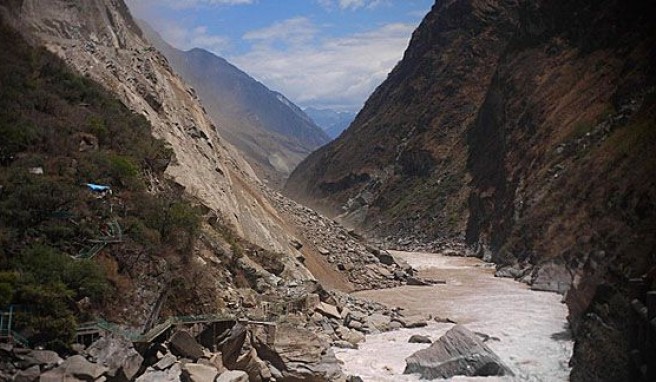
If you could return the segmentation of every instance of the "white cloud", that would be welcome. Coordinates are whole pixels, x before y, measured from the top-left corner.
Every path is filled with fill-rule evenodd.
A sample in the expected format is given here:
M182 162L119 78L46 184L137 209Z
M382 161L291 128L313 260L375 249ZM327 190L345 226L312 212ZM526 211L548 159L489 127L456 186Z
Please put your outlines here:
M254 0L127 0L130 6L141 6L155 4L160 5L164 5L170 8L177 9L182 9L201 6L231 5L245 5L254 3Z
M243 39L257 42L261 44L270 44L276 41L280 41L289 44L297 45L312 40L317 32L317 29L310 20L304 17L297 17L274 23L269 27L251 31L244 35Z
M327 9L332 9L336 7L340 8L342 10L356 10L362 8L373 9L382 5L389 5L389 0L317 0L318 4Z
M229 58L232 62L270 87L280 91L297 103L306 106L340 107L354 109L359 108L375 87L383 81L389 72L401 58L414 28L413 25L396 23L385 25L369 32L354 34L344 38L310 39L299 43L295 36L282 33L265 34L260 30L246 34L251 39L255 36L275 36L279 38L289 37L293 42L286 45L272 43L274 39L267 40L246 54ZM300 25L311 30L316 27L307 24L307 19L302 23L290 23L285 25ZM272 26L271 31L280 31Z
M166 23L167 28L158 28L158 32L164 41L177 48L183 50L188 50L194 48L202 48L220 55L230 49L232 45L228 38L218 35L214 35L208 32L207 26L200 26L192 28L188 28L168 19Z

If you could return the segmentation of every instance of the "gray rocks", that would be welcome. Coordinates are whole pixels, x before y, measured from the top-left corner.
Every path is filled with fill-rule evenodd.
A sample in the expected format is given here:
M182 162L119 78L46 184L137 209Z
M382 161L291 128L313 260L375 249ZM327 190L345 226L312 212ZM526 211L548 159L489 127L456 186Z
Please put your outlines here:
M30 352L24 355L20 355L19 358L23 367L29 367L35 365L41 366L47 369L49 369L60 364L63 360L59 357L57 353L53 351L43 350L31 350Z
M324 316L338 319L342 318L337 308L333 305L322 302L320 302L315 309Z
M294 380L309 380L318 382L331 381L343 378L340 365L329 346L315 334L308 330L285 324L278 327L275 344L272 350L276 352L276 357L270 360L275 367L282 372L285 379Z
M393 265L397 264L394 258L389 252L381 250L376 249L372 251L371 251L376 258L380 261L380 263L387 265Z
M93 360L99 364L105 365L109 369L106 376L122 380L128 381L133 379L139 370L143 361L143 357L135 350L131 342L121 337L108 336L100 339L94 343L87 349L87 353Z
M247 332L245 327L238 323L230 331L229 336L220 343L222 354L222 363L228 368L233 369L246 339Z
M375 313L367 318L367 323L372 327L380 331L384 331L388 330L390 322L390 317L379 313Z
M418 286L431 286L432 284L427 281L417 277L411 276L412 277L408 277L406 280L407 285Z
M40 374L41 374L39 365L35 365L23 370L19 371L14 377L13 382L34 382L38 379Z
M248 376L245 372L237 370L231 370L223 373L216 379L216 382L249 382Z
M360 343L365 342L365 339L366 340L364 335L354 330L350 330L346 333L342 334L342 338L349 343L350 343L357 346Z
M150 368L146 370L146 372L136 379L136 382L179 382L181 378L181 368L179 364L175 364L170 368L163 371L156 371Z
M41 375L40 378L41 381L74 381L78 380L87 381L94 381L103 375L108 369L100 365L87 361L82 355L75 355L65 360L60 366Z
M443 336L426 349L419 350L405 360L407 364L403 374L419 373L423 379L450 378L457 375L474 376L492 376L513 375L512 371L500 360L498 356L470 331L463 326L457 324Z
M429 337L420 335L413 335L409 338L408 342L411 343L425 343L429 344L432 343L432 342Z
M415 315L411 316L402 316L394 318L394 321L401 323L403 327L408 328L414 328L423 327L427 326L427 317L420 315Z
M312 244L317 251L336 273L341 272L347 276L348 282L357 289L368 289L394 287L400 285L403 275L399 273L399 277L393 277L393 271L404 271L389 253L366 246L358 235L348 231L337 222L284 197L280 194L265 188L261 188L262 192L268 196L273 205L300 229L303 240L308 246ZM373 254L372 250L376 251L383 260L382 261Z
M173 335L170 340L170 344L172 349L177 355L191 359L195 361L204 355L203 348L188 332L180 330Z
M562 294L566 293L570 289L572 282L572 275L564 265L552 263L547 263L540 266L537 270L533 272L533 276L531 282L531 289L535 290L556 292Z
M165 370L169 368L176 362L177 362L177 358L173 355L169 353L170 354L167 354L155 364L153 365L154 369L159 370Z
M182 366L182 381L187 382L214 382L214 381L218 374L218 370L211 366L207 365L190 363L187 363Z

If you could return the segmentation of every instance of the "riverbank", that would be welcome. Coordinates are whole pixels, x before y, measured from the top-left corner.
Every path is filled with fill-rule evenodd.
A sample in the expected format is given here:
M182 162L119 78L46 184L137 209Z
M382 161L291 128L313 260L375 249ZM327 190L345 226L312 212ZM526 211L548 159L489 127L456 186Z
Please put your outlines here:
M526 285L510 279L494 277L494 267L475 258L453 257L424 253L395 251L393 255L401 257L418 270L421 277L444 280L446 284L428 286L404 286L391 289L363 291L353 294L390 306L399 306L410 312L455 321L488 338L486 342L515 373L516 377L486 378L485 381L499 380L546 381L568 381L570 370L568 363L572 353L573 345L567 325L567 308L561 301L561 296L554 293L531 291ZM367 340L356 350L335 349L337 357L344 362L345 374L359 375L366 381L418 381L416 376L402 376L406 357L428 345L407 343L410 336L414 334L426 335L435 340L445 333L454 324L433 322L424 328L400 330L367 336ZM483 380L479 378L454 378L454 380Z

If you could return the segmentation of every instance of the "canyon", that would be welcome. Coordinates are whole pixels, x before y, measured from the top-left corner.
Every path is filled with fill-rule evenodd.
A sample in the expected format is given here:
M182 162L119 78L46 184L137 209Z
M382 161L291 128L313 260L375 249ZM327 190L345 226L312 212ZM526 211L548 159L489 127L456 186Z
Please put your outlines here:
M75 325L91 319L88 327L111 336L144 335L164 324L169 332L145 352L137 344L98 344L82 349L43 335L26 319L16 327L34 343L74 356L54 362L33 361L44 355L6 347L0 349L1 371L12 376L39 373L91 380L118 380L129 369L127 380L191 380L208 371L209 379L311 381L399 380L400 359L425 346L405 344L385 377L364 367L382 351L391 352L410 332L439 337L456 321L480 332L519 379L630 381L636 372L629 355L634 346L631 281L641 277L647 290L653 282L656 198L654 179L655 109L653 4L637 1L439 0L415 31L403 59L375 91L350 126L337 139L309 154L330 139L297 107L249 77L238 85L222 83L216 93L186 82L177 72L198 72L197 66L218 66L241 78L246 74L204 51L177 52L137 24L122 0L11 0L0 3L4 48L12 56L1 77L9 90L19 76L25 94L6 91L7 106L0 127L8 139L0 148L0 290L3 304L29 305L30 295L42 302L17 314L45 309L47 296L69 315L52 320L72 341ZM256 89L257 98L273 108L282 133L241 127L256 111L232 114L226 98L245 84ZM102 353L116 345L138 362L112 370L103 365ZM89 173L111 183L112 193L96 195L74 187L90 182ZM42 264L60 264L61 280L49 280ZM271 340L260 328L275 322L279 340ZM92 294L94 278L103 279L103 293ZM84 289L68 272L84 272ZM86 375L65 374L84 365ZM535 347L546 366L536 366ZM280 192L282 181L297 164Z

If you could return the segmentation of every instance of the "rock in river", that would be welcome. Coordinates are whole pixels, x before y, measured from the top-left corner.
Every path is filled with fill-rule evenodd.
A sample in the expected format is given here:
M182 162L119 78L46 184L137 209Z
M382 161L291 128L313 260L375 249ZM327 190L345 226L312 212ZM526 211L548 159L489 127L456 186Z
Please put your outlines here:
M422 379L450 378L457 375L474 376L492 376L513 375L512 371L501 361L499 357L474 334L461 325L456 325L443 336L426 349L419 350L406 359L406 366L404 374L420 373Z

